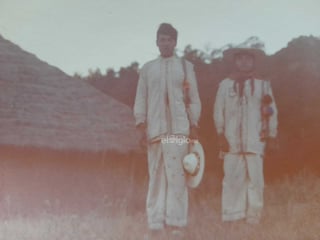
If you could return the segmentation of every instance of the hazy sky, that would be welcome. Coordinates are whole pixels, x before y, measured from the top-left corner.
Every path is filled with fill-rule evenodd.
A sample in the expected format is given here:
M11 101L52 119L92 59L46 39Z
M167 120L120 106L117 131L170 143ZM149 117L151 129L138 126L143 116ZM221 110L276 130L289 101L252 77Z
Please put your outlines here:
M320 16L318 12L320 8L320 0L271 0L267 1L251 0L127 0L30 0L26 1L16 0L0 0L0 34L5 38L17 44L25 50L34 53L41 59L61 69L71 75L75 72L86 75L89 68L93 69L100 68L102 72L111 67L117 71L122 66L129 66L133 61L137 61L141 64L158 56L158 52L155 42L155 35L157 28L161 22L169 22L179 30L177 49L183 50L187 43L198 49L219 48L229 43L236 44L242 42L251 36L258 36L266 45L266 51L270 54L275 52L286 46L291 39L303 35L310 35L319 36Z

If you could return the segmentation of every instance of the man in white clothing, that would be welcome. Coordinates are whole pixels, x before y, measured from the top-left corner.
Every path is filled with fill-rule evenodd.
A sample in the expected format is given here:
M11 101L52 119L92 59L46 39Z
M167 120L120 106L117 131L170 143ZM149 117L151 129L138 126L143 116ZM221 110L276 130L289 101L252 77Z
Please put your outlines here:
M263 160L266 143L274 145L277 132L277 110L269 81L258 79L255 75L254 71L257 65L265 55L263 51L255 48L244 48L241 47L228 49L224 53L224 60L233 66L233 71L231 75L220 83L216 97L214 108L214 120L218 135L218 140L220 147L220 153L224 160L224 173L222 199L222 221L232 221L246 218L248 223L259 223L263 206L263 191L264 187L263 164Z
M149 186L146 205L149 229L154 230L160 230L167 226L173 227L175 231L187 225L188 201L188 192L185 180L185 176L181 161L188 151L188 143L181 144L180 140L188 138L197 138L198 121L200 116L201 105L198 93L196 77L191 63L182 59L177 57L174 53L177 42L177 31L170 24L164 23L158 27L156 43L160 52L160 57L147 63L142 67L136 93L134 108L134 113L137 127L145 136L147 144L149 177ZM174 142L161 141L169 138L178 140Z

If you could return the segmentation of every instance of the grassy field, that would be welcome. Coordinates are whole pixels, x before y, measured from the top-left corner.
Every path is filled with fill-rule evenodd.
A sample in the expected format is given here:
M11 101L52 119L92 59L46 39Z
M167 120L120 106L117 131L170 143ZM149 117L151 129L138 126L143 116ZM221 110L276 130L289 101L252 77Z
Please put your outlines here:
M0 226L0 240L106 240L126 239L141 240L147 231L145 211L145 199L147 187L147 180L145 160L141 155L113 156L116 160L111 166L104 162L88 164L88 161L75 162L64 156L64 164L48 159L46 163L38 164L25 157L24 164L17 160L4 161L3 174ZM199 188L190 191L190 200L189 223L186 233L185 239L251 240L320 240L320 176L305 170L291 176L282 176L267 182L265 189L265 206L262 222L258 225L249 225L244 222L226 223L221 222L221 172L219 168L214 171L207 171L204 179ZM171 239L164 234L157 239ZM12 155L7 157L17 158ZM141 163L133 162L132 159Z

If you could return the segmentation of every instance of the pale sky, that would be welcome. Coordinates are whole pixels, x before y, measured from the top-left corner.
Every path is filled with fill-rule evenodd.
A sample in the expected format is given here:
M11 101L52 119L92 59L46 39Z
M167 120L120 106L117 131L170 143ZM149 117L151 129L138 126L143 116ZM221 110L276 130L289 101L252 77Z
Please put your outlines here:
M170 22L179 31L177 49L182 50L189 44L198 49L219 48L229 43L238 44L252 36L258 36L265 44L267 53L272 54L286 46L291 39L302 35L310 35L319 36L320 17L319 13L320 5L320 0L271 0L267 1L251 0L127 0L30 0L26 1L16 0L0 0L0 34L5 38L17 44L25 50L35 54L41 59L71 75L76 72L83 75L87 74L89 69L100 68L103 74L109 68L114 68L117 72L121 66L128 66L136 60L142 66L145 62L158 56L158 50L155 44L156 30L161 22Z

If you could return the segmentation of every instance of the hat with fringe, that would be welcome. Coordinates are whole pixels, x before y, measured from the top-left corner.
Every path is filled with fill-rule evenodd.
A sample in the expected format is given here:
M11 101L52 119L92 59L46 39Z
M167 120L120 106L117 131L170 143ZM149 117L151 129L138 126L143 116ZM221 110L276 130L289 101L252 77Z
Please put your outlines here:
M236 55L245 54L247 54L253 56L256 62L258 62L260 61L266 56L264 51L262 49L240 45L232 48L230 48L228 49L223 52L223 59L227 62L233 62Z

